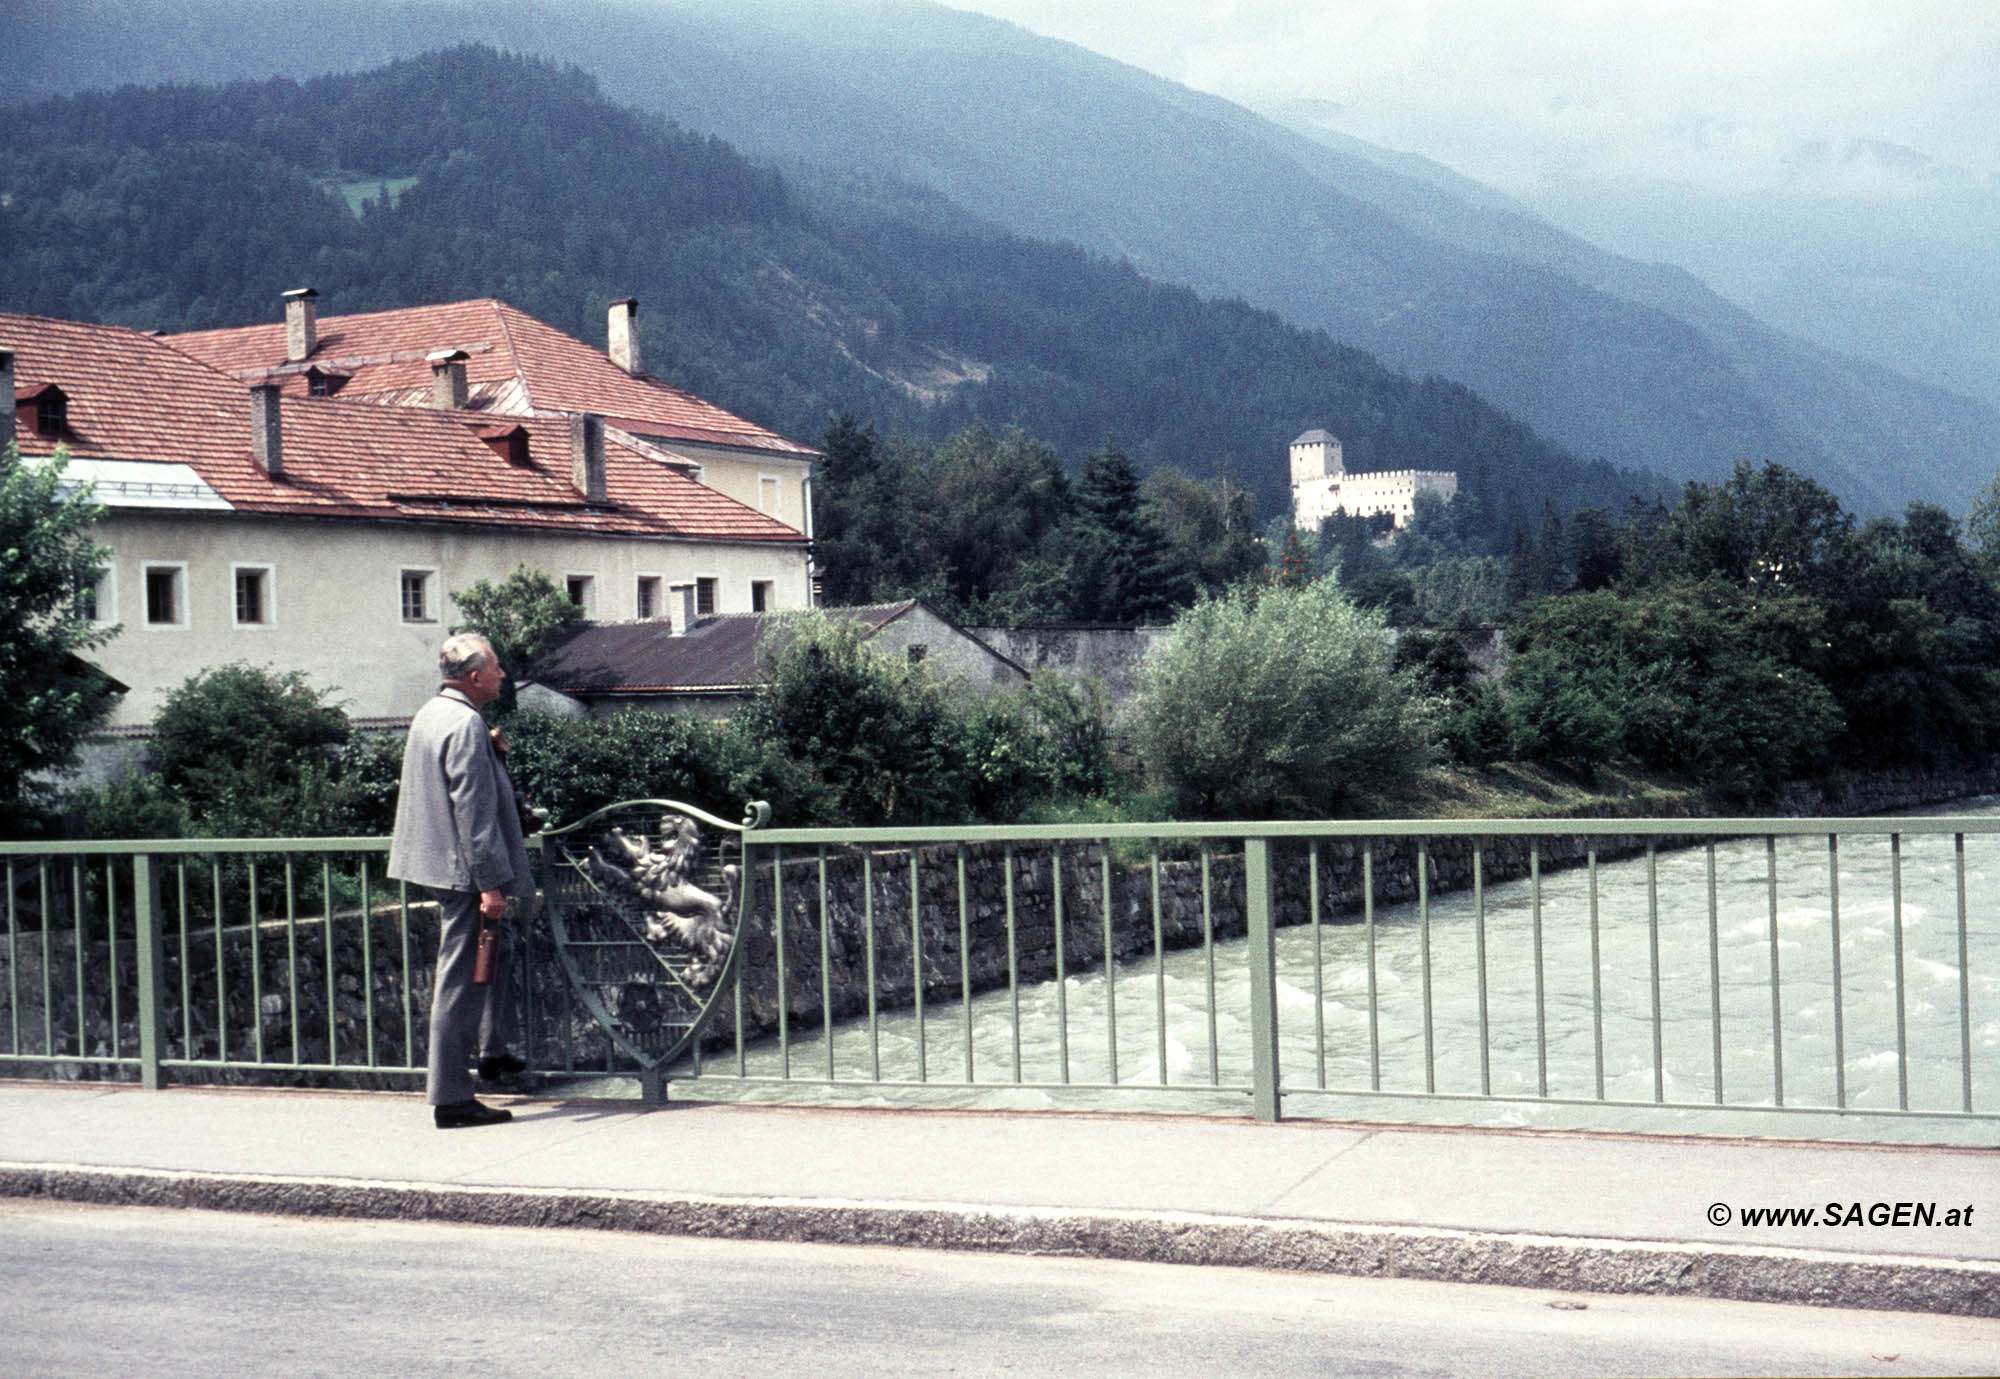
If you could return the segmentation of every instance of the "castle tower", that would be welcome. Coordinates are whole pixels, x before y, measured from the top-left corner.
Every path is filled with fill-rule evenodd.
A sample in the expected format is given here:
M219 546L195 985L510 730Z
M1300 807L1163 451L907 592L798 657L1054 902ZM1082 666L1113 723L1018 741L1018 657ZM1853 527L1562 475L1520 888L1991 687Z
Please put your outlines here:
M1329 432L1319 427L1300 435L1290 443L1290 466L1291 482L1295 488L1304 481L1323 478L1341 478L1345 473L1341 442Z

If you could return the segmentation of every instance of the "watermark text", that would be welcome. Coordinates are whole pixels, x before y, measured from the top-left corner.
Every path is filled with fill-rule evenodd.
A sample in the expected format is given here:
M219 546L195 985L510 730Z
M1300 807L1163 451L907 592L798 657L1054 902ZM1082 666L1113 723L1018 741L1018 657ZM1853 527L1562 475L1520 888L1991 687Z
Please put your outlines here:
M1786 1206L1712 1204L1707 1213L1710 1225L1721 1227L1738 1224L1744 1227L1852 1227L1863 1226L1921 1228L1969 1227L1973 1224L1974 1206L1926 1201L1829 1201L1822 1203Z

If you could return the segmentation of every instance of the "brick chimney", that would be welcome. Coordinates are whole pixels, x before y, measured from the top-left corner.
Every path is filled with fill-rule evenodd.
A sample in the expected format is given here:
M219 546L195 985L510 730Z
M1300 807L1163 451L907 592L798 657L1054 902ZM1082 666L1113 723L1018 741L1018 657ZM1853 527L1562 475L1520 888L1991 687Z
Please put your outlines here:
M0 413L0 447L12 441L15 434L15 416L16 398L14 364L15 352L11 347L0 346L0 404L4 404L4 411Z
M287 362L303 361L312 355L317 346L316 313L317 290L308 287L284 292Z
M686 635L693 627L697 619L697 588L694 583L673 586L671 593L675 595L672 622L672 635Z
M640 347L636 325L638 303L636 299L622 299L610 303L608 318L608 352L613 361L629 374L638 375L641 371Z
M464 351L453 349L436 351L427 356L432 376L431 404L435 409L460 410L466 408L468 397L466 362L469 357Z
M252 449L257 463L265 472L275 478L283 476L282 429L280 410L281 389L276 382L266 381L251 386Z
M604 503L608 501L605 458L604 420L601 415L587 412L574 414L570 418L570 431L573 485L587 502Z

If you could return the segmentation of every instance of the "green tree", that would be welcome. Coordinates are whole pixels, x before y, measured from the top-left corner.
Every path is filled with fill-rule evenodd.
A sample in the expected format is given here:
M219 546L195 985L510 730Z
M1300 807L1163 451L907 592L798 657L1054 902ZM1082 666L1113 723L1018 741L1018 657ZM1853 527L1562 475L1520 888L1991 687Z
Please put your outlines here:
M1153 784L1171 797L1176 808L1203 817L1336 816L1397 795L1429 760L1433 702L1420 692L1410 672L1396 672L1388 636L1379 617L1356 608L1331 581L1299 587L1245 588L1201 600L1174 622L1172 635L1150 651L1141 664L1131 721L1135 741Z
M873 425L863 426L850 411L830 419L822 440L823 461L817 469L813 486L815 553L823 574L823 599L829 607L878 603L907 593L909 581L906 565L911 539L901 493L901 457L884 444Z
M1752 593L1713 577L1702 581L1678 581L1629 595L1606 590L1536 601L1523 610L1510 635L1512 650L1504 683L1521 753L1554 760L1588 772L1619 758L1674 773L1707 788L1746 798L1766 797L1785 781L1827 764L1842 722L1837 700L1810 668L1825 634L1821 610L1807 597L1779 592Z
M788 823L865 825L948 822L964 818L968 791L964 727L946 689L918 664L877 654L865 644L860 625L815 614L789 616L764 650L761 684L733 724L759 756L752 770L753 789L771 802L779 818Z
M933 599L947 615L963 621L1011 622L1068 615L1068 571L1057 539L1072 513L1074 498L1071 486L1052 449L1016 426L997 434L981 424L960 433L907 470L902 489L911 518L912 554L927 581L915 591Z
M517 682L535 680L542 667L542 655L557 633L583 617L579 608L546 572L521 565L498 585L484 579L451 596L465 618L451 628L453 632L475 632L487 638L508 674L494 710L502 716L513 711L517 703Z
M1817 581L1829 624L1822 675L1841 704L1846 721L1842 755L1855 765L1940 764L1973 756L2000 744L2000 596L1981 557L1962 545L1957 522L1939 508L1915 503L1901 520L1872 520L1842 544Z
M1173 558L1142 499L1139 472L1129 456L1110 439L1103 448L1089 456L1075 492L1076 514L1062 538L1072 558L1071 616L1080 620L1120 623L1161 623L1193 597L1194 582Z
M1489 555L1454 559L1415 568L1405 572L1415 594L1416 621L1427 626L1460 628L1499 622L1505 618L1509 609L1505 588L1505 572L1500 560Z
M2000 473L1972 500L1965 521L1965 530L1971 548L1990 571L2000 571Z
M1105 799L1117 793L1119 780L1112 753L1108 709L1101 687L1095 681L1074 679L1046 670L1016 690L990 693L969 706L965 716L968 762L976 813L995 822L1018 821L1022 815L1043 806Z
M519 711L506 721L509 772L522 793L546 814L549 828L571 823L598 807L625 799L674 798L729 818L746 801L748 750L741 737L719 722L633 710L602 719L571 718Z
M224 836L285 835L342 831L355 820L339 788L341 754L352 736L346 714L298 671L279 672L238 662L203 670L169 692L155 720L151 753L162 790L184 810L187 827L199 833Z
M1213 480L1203 483L1168 465L1154 469L1140 485L1145 511L1161 534L1169 560L1192 577L1197 591L1216 593L1265 570L1269 557L1257 533L1251 492L1234 481L1227 470L1219 468Z
M1320 564L1336 573L1342 583L1350 583L1387 568L1388 558L1377 542L1392 530L1392 518L1387 514L1353 515L1338 509L1320 522L1319 545L1323 554Z
M1703 579L1714 574L1739 586L1814 591L1853 528L1853 520L1829 491L1816 482L1772 462L1758 468L1739 461L1729 479L1716 485L1688 482L1678 505L1641 535L1649 535L1655 548L1634 563L1642 579Z
M7 706L0 718L0 827L18 828L45 791L30 781L31 774L66 768L88 732L105 718L117 697L110 681L78 655L110 638L117 629L93 624L84 601L109 553L91 541L90 528L102 511L88 489L65 490L61 480L63 454L42 462L22 458L11 443L0 454L0 702Z

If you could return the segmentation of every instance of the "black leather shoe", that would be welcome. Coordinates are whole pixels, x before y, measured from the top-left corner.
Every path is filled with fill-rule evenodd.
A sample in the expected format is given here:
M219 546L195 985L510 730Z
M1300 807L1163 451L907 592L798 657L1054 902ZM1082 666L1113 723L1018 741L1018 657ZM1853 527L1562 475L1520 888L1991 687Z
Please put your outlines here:
M511 1054L502 1054L481 1058L476 1072L479 1079L485 1081L495 1081L523 1073L527 1067L523 1060Z
M433 1109L436 1128L445 1129L474 1127L500 1124L511 1120L511 1110L487 1106L474 1099L469 1098L460 1102L437 1106Z

